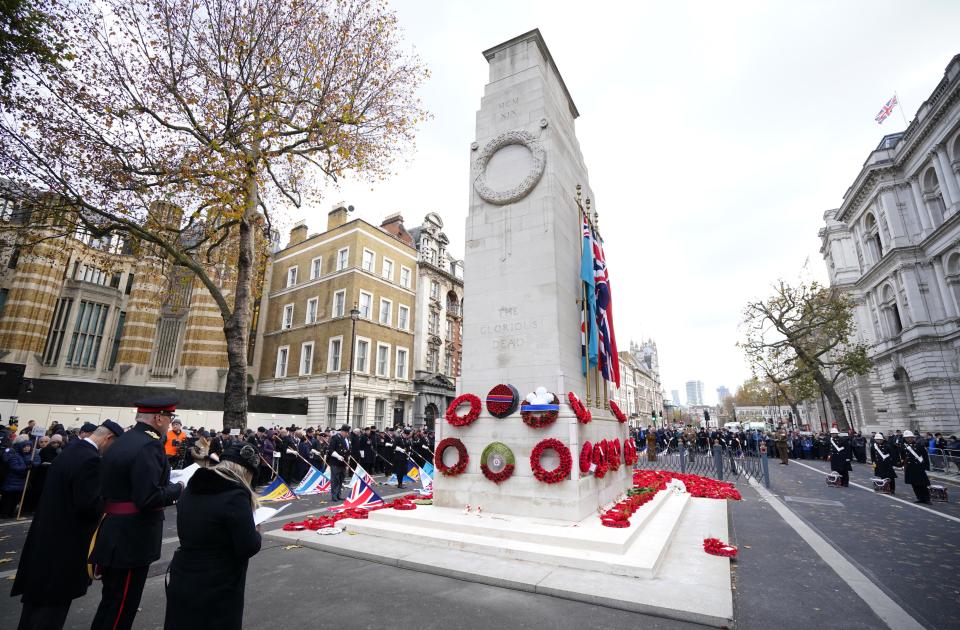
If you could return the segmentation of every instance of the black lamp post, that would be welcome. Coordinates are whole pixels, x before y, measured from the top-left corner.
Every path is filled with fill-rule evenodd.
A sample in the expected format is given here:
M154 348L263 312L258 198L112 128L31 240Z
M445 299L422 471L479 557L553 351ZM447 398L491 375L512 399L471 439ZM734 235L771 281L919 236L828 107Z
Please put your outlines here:
M352 426L350 416L352 397L352 377L354 366L355 338L356 324L360 312L355 303L349 314L352 321L351 328L351 348L348 377L347 397L346 416L346 420L345 424Z

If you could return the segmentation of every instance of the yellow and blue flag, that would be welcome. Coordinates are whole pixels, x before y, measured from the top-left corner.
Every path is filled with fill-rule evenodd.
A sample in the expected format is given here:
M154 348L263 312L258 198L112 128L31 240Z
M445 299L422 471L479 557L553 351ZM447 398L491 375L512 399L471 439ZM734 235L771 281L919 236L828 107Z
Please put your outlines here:
M277 476L260 494L259 497L260 501L284 501L293 500L297 498L281 477Z

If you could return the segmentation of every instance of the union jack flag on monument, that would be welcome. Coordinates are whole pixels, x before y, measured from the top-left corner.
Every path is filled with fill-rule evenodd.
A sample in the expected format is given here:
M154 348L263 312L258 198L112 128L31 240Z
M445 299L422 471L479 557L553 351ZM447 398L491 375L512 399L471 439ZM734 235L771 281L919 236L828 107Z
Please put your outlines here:
M612 301L608 271L605 261L602 240L598 234L594 234L592 241L593 245L594 261L595 290L596 300L595 312L599 342L599 363L603 377L606 381L615 383L616 387L620 387L619 357L617 347L613 322Z

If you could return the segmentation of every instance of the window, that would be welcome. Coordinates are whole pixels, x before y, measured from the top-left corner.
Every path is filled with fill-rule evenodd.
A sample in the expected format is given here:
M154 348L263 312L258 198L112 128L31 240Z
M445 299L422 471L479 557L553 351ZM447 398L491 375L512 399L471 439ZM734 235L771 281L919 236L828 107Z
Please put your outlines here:
M327 422L328 426L335 427L337 424L337 415L338 397L332 396L327 398Z
M446 376L451 377L452 375L452 363L453 361L452 357L452 353L448 352L445 354L444 373Z
M20 254L20 247L15 247L12 252L8 260L7 269L15 269L17 266Z
M358 427L363 426L363 424L365 413L365 397L355 397L353 403L353 426Z
M281 328L284 330L292 328L294 313L294 304L288 304L283 307L283 312Z
M439 301L440 289L439 283L435 281L431 281L431 288L430 293L431 299Z
M410 289L411 287L411 272L410 268L401 265L400 274L400 285L405 288Z
M313 324L317 322L318 306L319 298L316 297L308 299L307 303L305 323L308 324Z
M438 349L435 348L428 350L427 359L427 363L426 367L428 372L434 373L439 371L439 353Z
M382 277L392 282L394 273L394 262L387 258L383 258L382 265Z
M379 323L383 325L390 326L392 322L392 301L381 297L380 303L379 316Z
M113 370L115 366L120 345L123 327L125 322L125 312L121 311L119 314L111 351L108 363L107 370Z
M299 375L310 375L312 371L313 352L314 344L313 342L304 342L301 347L301 358Z
M329 340L328 355L328 372L339 372L341 369L342 337L336 337Z
M332 315L334 317L343 317L345 313L345 290L342 290L335 292L333 300Z
M275 378L284 378L287 374L287 368L289 353L289 346L282 346L278 350L275 373Z
M0 221L10 221L15 213L16 205L12 200L4 198L0 198Z
M297 282L298 268L297 266L293 266L287 269L287 279L286 286L289 287L295 286Z
M370 344L369 340L357 338L356 348L355 371L362 373L367 373L368 369L367 366Z
M362 255L362 262L361 266L364 271L374 272L375 264L375 259L376 257L374 252L368 249L364 249Z
M382 377L389 377L390 346L387 344L378 343L377 347L376 370L376 375Z
M385 420L386 403L386 399L376 399L375 402L375 418L374 416L375 423L378 428L383 428Z
M402 330L408 330L409 324L409 308L401 304L398 308L398 318L397 327Z
M0 318L2 316L8 296L9 290L5 288L0 288Z
M77 264L74 279L78 281L105 286L109 284L111 278L103 269L83 264Z
M407 361L408 351L404 348L397 348L396 353L396 378L407 380Z
M58 361L65 331L66 323L73 300L70 298L61 298L57 303L46 344L43 363L46 365L55 365Z
M313 280L321 277L322 273L322 257L317 257L312 259L311 264L310 279Z
M453 341L454 331L454 324L453 320L448 319L446 322L446 341Z
M359 295L359 301L358 306L360 313L359 317L366 319L372 319L372 294L361 291Z
M90 368L96 367L100 347L109 307L105 305L92 302L81 301L71 342L66 361L67 366Z
M349 252L349 248L343 248L338 250L337 257L336 270L341 271L347 268L348 264Z
M435 312L430 312L428 320L428 329L429 333L435 335L439 335L439 313Z
M131 293L134 282L134 273L128 273L126 287L124 293L129 296Z

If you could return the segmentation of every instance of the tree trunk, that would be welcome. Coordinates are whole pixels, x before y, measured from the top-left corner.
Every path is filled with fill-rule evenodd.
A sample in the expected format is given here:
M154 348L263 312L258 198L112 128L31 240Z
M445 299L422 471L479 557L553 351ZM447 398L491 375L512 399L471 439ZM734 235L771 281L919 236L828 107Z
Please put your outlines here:
M823 376L819 370L813 370L812 374L814 378L827 400L833 415L836 421L838 430L841 432L847 431L849 426L847 420L844 406L831 381Z
M245 195L246 201L244 215L239 224L237 270L233 314L225 321L224 330L227 348L228 368L225 387L223 422L225 428L246 428L248 404L246 387L247 373L247 348L251 313L250 299L255 259L253 225L258 205L258 184L254 173L250 173L246 185Z

